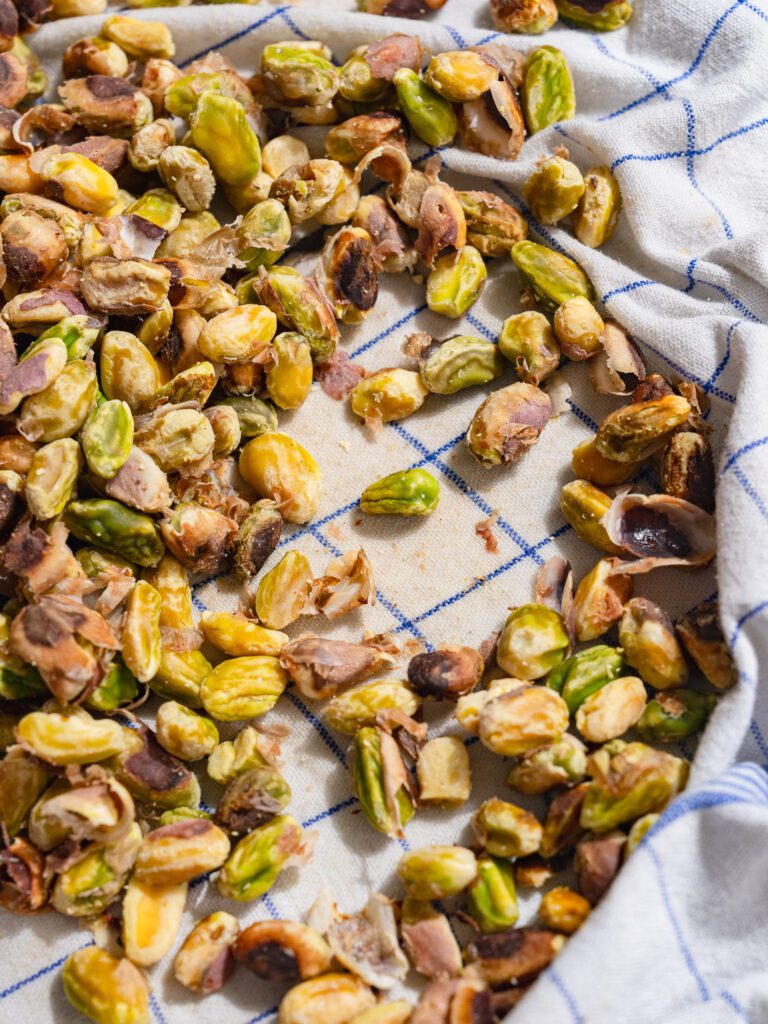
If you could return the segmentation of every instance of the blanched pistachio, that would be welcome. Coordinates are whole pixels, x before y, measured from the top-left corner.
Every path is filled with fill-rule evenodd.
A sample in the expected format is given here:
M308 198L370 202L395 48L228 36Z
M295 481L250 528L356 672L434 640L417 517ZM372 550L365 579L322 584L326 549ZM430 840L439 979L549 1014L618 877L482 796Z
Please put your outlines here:
M191 408L179 408L168 405L157 410L149 422L135 434L136 444L154 459L161 469L167 473L180 472L195 467L212 454L214 442L213 430L209 421L201 412Z
M159 158L165 149L175 144L175 134L172 121L166 118L158 118L134 133L130 141L128 149L128 158L132 166L138 171L147 172L157 169Z
M321 1020L326 1024L350 1024L356 1016L374 1007L375 999L372 991L363 981L351 974L332 972L302 982L291 989L284 997L280 1005L280 1024L306 1024Z
M555 0L558 11L561 16L578 27L587 28L597 31L612 31L620 28L628 22L632 15L632 4L626 0L570 0Z
M0 437L0 470L14 472L23 477L28 474L37 447L22 436L14 435Z
M34 454L27 477L24 491L27 505L31 513L39 520L51 519L61 513L71 497L83 464L80 447L74 439L68 437L53 441L39 449Z
M456 191L455 194L465 215L467 230L467 241L477 249L484 256L491 257L509 255L514 244L524 238L527 232L527 222L517 210L494 193L478 191Z
M149 885L134 877L128 883L122 905L122 940L126 954L132 962L140 966L150 966L160 960L173 946L181 921L187 894L187 884L165 885Z
M24 401L17 423L17 430L29 440L48 442L71 436L82 427L91 409L97 390L95 365L83 360L74 360L66 365L56 377L44 390L32 395Z
M234 408L224 405L216 405L204 409L203 413L211 425L214 437L213 457L225 456L231 454L240 444L242 437L239 419Z
M498 644L496 658L501 668L516 679L537 679L546 675L562 662L571 644L560 614L542 604L529 604L517 608L511 612L507 619Z
M419 374L429 391L439 394L451 394L464 388L488 382L502 374L502 364L498 348L489 340L469 335L459 335L442 342L433 342L421 351L419 358Z
M287 210L292 224L300 224L316 215L346 189L347 179L342 164L335 160L325 159L314 159L305 164L290 167L273 182L270 188L270 197L278 200L284 204Z
M459 697L454 715L457 721L468 731L477 736L479 728L479 717L483 707L497 696L515 691L527 686L526 681L510 678L493 679L485 689L477 689L467 695Z
M611 555L623 555L623 549L611 541L602 523L602 519L611 506L612 498L607 494L585 480L576 480L565 485L560 492L560 508L566 519L582 539L604 553Z
M292 438L280 433L266 433L252 439L242 450L238 464L241 475L261 496L275 501L286 521L296 523L305 523L313 517L317 510L321 493L320 468L310 454Z
M253 289L258 300L273 311L282 325L306 337L310 344L315 361L324 362L332 355L339 337L339 332L331 305L315 284L291 267L277 266L265 271L261 269L259 275L253 282Z
M310 565L306 557L300 552L293 550L287 552L276 566L261 578L255 597L255 609L259 618L268 629L279 630L291 624L302 614L308 597L313 576Z
M425 743L420 752L417 764L417 774L419 786L419 804L423 806L432 806L452 808L459 807L468 800L471 794L471 774L469 756L464 743L457 736L440 736Z
M624 606L631 596L632 590L632 578L620 571L621 562L617 559L606 558L598 561L594 567L579 583L574 596L574 613L576 637L579 642L585 642L596 639L609 630L613 624L621 618Z
M25 825L29 813L49 782L49 774L37 759L16 745L0 762L0 820L11 838Z
M390 83L385 79L374 76L370 64L366 59L366 47L359 47L351 53L347 60L339 70L339 96L353 103L374 103L385 99L390 89Z
M432 57L424 75L425 82L446 99L453 103L461 103L477 99L484 94L499 77L499 70L495 62L488 60L484 54L470 50L455 50L441 53Z
M457 119L450 102L438 93L409 68L400 68L395 73L392 80L395 87L400 108L416 135L428 145L436 148L452 142L458 129Z
M230 834L241 835L267 823L282 811L290 801L291 795L290 787L279 771L270 765L262 765L240 772L228 785L219 802L216 813L216 821Z
M143 973L127 958L118 958L95 946L87 946L77 950L68 957L62 969L62 981L66 997L74 1008L96 1024L114 1024L119 1020L121 1024L149 1024L149 989Z
M169 28L161 22L144 20L118 15L112 15L103 22L100 31L103 37L119 45L128 55L145 61L150 58L171 59L175 53L175 45Z
M216 384L216 376L214 368L210 362L205 361L197 363L181 371L159 389L155 397L156 401L161 399L173 404L195 401L202 405L207 401Z
M276 755L275 741L252 726L244 726L232 741L221 742L208 758L207 771L211 778L223 785L228 785L243 772L260 767L273 767Z
M211 822L203 819L188 819L153 829L145 835L140 847L132 878L146 885L157 886L181 885L204 873L221 867L230 852L230 843L224 832Z
M267 499L253 505L247 516L240 525L237 537L235 541L234 568L235 575L243 580L256 575L278 543L281 535L283 519L274 502Z
M216 181L209 162L202 154L186 146L171 145L164 149L158 160L157 169L160 176L166 185L190 212L199 212L207 209L212 201L216 186Z
M472 826L478 841L486 851L494 857L516 858L530 855L537 852L541 841L542 826L533 814L515 805L496 798L485 801L473 815Z
M161 648L160 618L161 612L161 596L151 585L143 580L137 580L126 601L126 615L122 633L122 654L127 666L139 681L146 682L155 676L160 666Z
M329 969L332 957L331 950L326 941L313 929L301 923L283 920L273 921L264 920L253 923L240 933L234 946L234 956L259 977L269 981L291 982L316 977Z
M246 184L261 170L261 153L258 137L248 122L244 108L237 100L211 91L204 91L200 97L196 107L190 118L191 137L195 147L206 157L213 169L217 179L228 185L238 186Z
M202 703L200 692L203 681L212 669L211 665L199 650L177 652L163 649L161 657L159 670L149 684L150 689L162 699L178 700L189 707L200 707Z
M393 838L402 837L403 829L415 812L415 801L409 776L396 741L388 732L381 728L364 726L355 733L352 767L353 788L360 802L361 810L370 824L378 831Z
M234 969L233 945L238 938L240 929L237 919L224 911L216 911L198 922L187 936L176 954L173 967L175 979L192 991L204 995L220 990Z
M199 245L220 227L219 223L210 211L202 211L198 213L183 215L178 227L162 241L155 254L159 258L184 258L193 256Z
M272 361L265 373L266 388L271 399L280 409L297 409L307 398L311 389L313 370L310 345L304 337L294 332L288 332L277 335L272 342Z
M134 512L116 501L105 499L89 499L71 502L64 510L64 521L70 531L79 539L143 566L157 565L164 552L162 540L155 524L148 516Z
M468 910L483 932L503 932L513 927L519 916L512 864L508 862L492 856L481 856L477 862L477 876L468 889Z
M323 716L331 727L346 735L354 735L359 728L374 725L379 712L391 709L398 709L411 718L421 706L420 698L413 693L406 682L398 680L376 680L357 685L331 698L323 709Z
M115 721L95 719L82 709L72 713L34 711L24 716L17 725L17 735L20 743L42 760L55 765L86 764L106 759L123 751L125 744L123 729Z
M290 815L280 815L267 824L254 830L240 840L224 865L218 879L218 888L222 895L240 901L256 899L270 888L282 870L302 854L305 838L301 827Z
M409 516L422 516L430 514L437 506L439 499L439 485L436 479L424 469L412 469L391 474L366 488L360 499L360 509L369 514L389 514Z
M222 721L237 721L263 715L273 707L286 686L287 678L277 659L269 656L251 656L226 660L215 667L202 683L201 696L205 710L215 719Z
M574 220L574 233L581 243L594 248L600 247L611 237L618 223L621 211L622 199L618 183L608 165L589 169L584 176L585 189L580 201Z
M308 44L292 41L266 45L262 54L261 69L265 87L274 99L289 106L301 105L320 106L332 99L338 88L338 76L326 47L312 41Z
M542 245L525 240L514 245L511 255L524 283L531 287L537 299L548 308L554 309L570 299L580 297L590 300L594 299L594 292L591 282L580 266L568 258Z
M164 702L158 709L156 722L157 738L161 746L173 756L185 761L196 761L211 754L219 741L218 731L214 723L175 701Z
M608 683L622 675L624 664L622 650L604 645L597 645L574 655L566 660L551 673L547 681L547 685L561 694L571 713L575 713L584 701Z
M99 215L108 215L118 199L118 184L111 174L86 157L76 152L53 153L45 159L39 171L42 180L53 186L63 201L79 210Z
M377 427L382 423L405 418L420 408L429 392L417 372L398 368L380 370L360 381L351 392L350 400L352 411L369 425Z
M278 656L288 642L288 637L284 634L264 627L243 615L224 612L205 612L201 618L200 627L206 639L224 653L233 656L265 655Z
M13 412L25 397L45 392L55 381L67 364L68 353L65 344L58 338L51 338L35 346L32 352L9 369L3 381L0 381L0 414L4 415Z
M586 698L577 709L575 718L576 726L583 737L593 743L601 743L620 737L638 722L646 707L646 692L641 679L631 676L623 676L609 682Z
M539 915L544 924L549 928L567 935L571 935L579 929L591 912L591 905L585 897L571 889L559 886L544 894L539 907Z
M224 570L228 561L229 549L237 532L237 522L215 510L193 502L182 502L166 513L160 525L160 531L167 548L186 568L200 577L212 576Z
M527 180L524 187L524 196L536 219L543 224L555 224L575 210L585 190L584 180L577 166L570 161L560 156L553 156L537 167Z
M103 401L89 418L84 427L80 438L83 451L90 471L102 479L112 479L129 458L133 444L134 423L130 405L119 399Z
M550 323L543 314L535 311L526 311L507 318L502 325L502 329L498 341L498 348L502 355L515 365L519 379L529 384L537 385L558 367L560 360L560 350Z
M686 649L707 680L719 690L727 689L734 685L738 678L738 672L720 626L718 606L716 602L709 601L703 603L676 622L676 630Z
M643 680L654 688L664 690L684 685L688 674L687 665L668 615L658 606L646 598L636 597L626 604L619 626L619 641L624 649L627 663L636 669Z
M263 351L274 336L276 329L276 318L274 313L264 306L253 304L239 306L219 314L207 322L198 339L199 350L206 357L216 362L241 362L255 359Z
M458 318L464 315L479 296L487 278L487 270L481 254L472 245L465 245L455 253L439 257L427 280L427 305L432 311L451 318Z
M589 771L592 777L581 808L580 821L583 828L602 834L651 812L660 812L674 796L684 788L688 774L688 764L681 759L643 744L614 741L593 754L589 760Z
M279 177L282 172L292 165L307 163L310 159L310 152L303 140L288 134L283 134L275 137L265 144L262 151L263 169L272 179Z
M221 404L234 410L237 416L242 437L247 438L274 431L278 425L277 411L269 403L252 396L234 396L222 400ZM229 364L238 367L242 364Z
M291 223L284 206L277 199L267 199L254 205L246 214L236 229L237 239L241 247L238 253L238 258L246 262L249 270L255 270L261 265L269 266L275 262L286 249L291 239Z
M541 34L549 30L557 21L558 12L555 0L491 0L491 15L494 27L500 32L532 34Z
M543 46L530 52L524 69L521 96L525 119L529 132L533 134L556 122L570 119L575 115L576 106L573 81L563 52L553 47Z
M487 748L502 756L519 756L544 744L559 740L567 729L569 718L568 708L564 701L553 691L541 686L530 686L497 697L485 704L480 710L478 731L481 740Z
M525 383L516 383L492 392L484 401L474 415L467 434L467 446L474 456L485 465L505 464L516 461L535 443L552 415L552 404L548 395L533 385Z
M401 858L396 869L410 899L419 900L443 899L460 893L470 885L477 875L477 861L471 850L458 846L428 846L405 853Z
M624 406L607 415L600 425L595 441L598 452L607 458L622 463L642 461L663 447L671 435L683 425L690 414L691 404L682 396L669 394L662 397Z
M658 695L649 703L636 725L637 733L646 741L657 743L670 742L686 738L700 731L704 726L717 701L714 696L702 694L692 690L679 688Z
M586 772L586 754L584 744L576 737L566 733L559 741L547 745L531 752L518 759L506 779L508 785L519 792L529 795L538 795L560 784L571 784L581 782Z
M651 829L659 819L661 815L657 813L650 813L636 820L631 827L627 836L627 841L624 850L624 855L625 861L634 852Z
M599 487L618 486L632 479L640 470L640 463L619 463L612 459L607 458L598 451L594 437L573 448L571 468L577 477L582 478Z
M601 339L605 326L602 318L588 299L582 296L576 296L562 303L555 312L554 329L563 352L568 358L577 361L588 359L600 352Z

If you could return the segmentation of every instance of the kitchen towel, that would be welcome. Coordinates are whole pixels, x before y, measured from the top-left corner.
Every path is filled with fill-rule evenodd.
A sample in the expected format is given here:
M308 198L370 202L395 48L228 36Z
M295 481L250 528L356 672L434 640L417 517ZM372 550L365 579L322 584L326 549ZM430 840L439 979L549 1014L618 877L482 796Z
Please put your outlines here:
M635 18L620 32L600 36L561 24L543 37L505 37L522 51L544 43L562 48L574 73L577 117L528 139L517 162L504 163L451 147L439 152L446 181L495 192L522 208L521 187L540 157L564 146L582 170L606 163L615 170L625 200L621 224L599 252L580 245L565 225L547 229L531 221L531 237L573 257L588 270L605 311L630 329L651 370L696 381L707 394L719 475L717 573L659 570L637 580L636 592L657 600L676 616L719 591L726 633L736 652L741 681L721 700L696 754L690 790L675 802L627 865L609 896L512 1015L515 1024L632 1024L768 1020L765 841L768 834L768 698L760 693L768 649L768 312L766 55L768 51L767 0L635 0ZM468 422L486 392L514 380L511 371L488 388L430 397L418 413L372 437L348 411L316 388L300 411L279 416L283 428L313 452L324 472L324 498L314 522L287 531L270 565L290 546L306 552L318 576L339 552L363 546L376 568L378 604L330 625L303 619L290 629L357 639L364 630L393 630L402 641L480 643L503 622L507 608L529 600L535 570L552 553L571 559L577 578L592 566L596 554L572 533L558 511L558 489L570 477L570 451L617 402L593 394L583 364L564 371L572 390L569 409L548 425L538 445L516 466L486 470L473 461L463 442ZM245 923L269 916L302 919L320 887L328 883L345 912L361 908L370 889L399 892L393 870L404 847L471 841L468 813L482 798L513 795L504 785L505 764L474 743L469 748L475 778L471 806L457 812L419 811L401 844L380 837L366 824L350 791L345 738L324 727L320 713L289 690L268 719L291 727L284 745L285 772L294 792L290 812L319 837L313 863L285 874L257 904L227 905ZM263 45L280 40L323 39L339 63L356 46L394 31L417 32L430 52L497 40L484 0L452 0L431 20L408 22L361 15L348 3L307 1L302 5L215 5L136 12L136 16L164 20L174 32L181 67L212 49L220 50L246 75L257 70ZM415 330L443 338L462 332L496 340L503 319L520 309L518 276L509 260L493 260L484 292L462 321L449 321L426 310L423 283L385 274L377 304L364 324L342 329L342 346L367 370L404 364L403 341ZM25 919L0 915L0 1019L22 1024L80 1020L63 999L58 973L65 956L91 936L54 912ZM201 1001L175 982L168 958L151 971L155 1024L186 1024L191 1017L220 1024L272 1021L282 990L240 970L221 993ZM364 519L355 506L362 488L386 473L416 465L428 468L442 485L441 507L427 520ZM63 48L77 38L99 31L101 16L54 22L29 39L55 82ZM192 886L180 940L195 920L225 905L213 886ZM197 608L235 608L238 588L220 579L197 588ZM497 551L487 550L475 527L494 513ZM436 731L458 731L442 705L427 710ZM323 133L310 128L302 133L320 156ZM521 921L531 917L538 899L525 896ZM417 142L414 158L429 155Z

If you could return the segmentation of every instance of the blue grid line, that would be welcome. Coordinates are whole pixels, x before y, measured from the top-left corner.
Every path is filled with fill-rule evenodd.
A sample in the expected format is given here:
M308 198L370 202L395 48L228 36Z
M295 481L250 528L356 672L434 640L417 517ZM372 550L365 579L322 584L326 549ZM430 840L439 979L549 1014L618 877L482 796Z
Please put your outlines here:
M768 444L768 436L766 436L747 443L738 449L728 457L721 472L722 477L745 455L756 449Z
M584 411L575 404L571 398L567 398L567 403L576 417L593 431L597 431L598 427L598 423L594 420Z
M622 58L612 53L600 37L593 35L591 41L602 55L615 62L638 72L652 85L656 87L662 87L661 80L640 65ZM661 94L666 101L671 101L672 99L665 91Z
M692 952L685 939L680 922L672 906L666 879L662 862L652 843L644 843L643 848L654 864L659 882L659 889L663 905L671 926L675 935L679 950L689 972L696 983L702 1001L709 1002L711 997L708 986L696 963Z
M167 1024L167 1020L155 994L150 992L149 1003L152 1014L158 1024Z
M300 823L303 828L308 828L346 809L355 805L359 802L357 797L352 796L322 811Z
M280 14L281 18L288 28L299 38L304 41L310 41L310 37L308 36L297 26L288 12L288 8L286 7L281 8Z
M51 963L39 969L32 974L15 982L0 992L0 1001L1 1001L13 995L21 989L47 975L59 968L72 953L67 953ZM94 944L92 942L88 942L76 948L73 952Z
M768 763L768 744L756 721L753 719L750 724L749 731L753 738L758 749Z
M475 45L481 46L486 44L500 37L503 34L499 32L493 32L488 35L481 38L479 42Z
M326 745L343 765L347 767L347 759L346 755L325 725L296 695L289 691L285 691L285 695L289 701L293 704L305 719L312 725Z
M719 993L719 998L721 999L747 1024L751 1024L750 1019L740 1004L732 994L728 990L724 990Z
M268 1019L277 1015L280 1006L276 1005L271 1008L262 1012L251 1018L248 1024L261 1024Z
M733 323L729 328L726 337L724 354L720 362L711 376L704 385L704 389L705 393L709 393L715 382L725 369L730 359L732 352L732 339L736 330L744 321L738 320Z
M458 30L453 26L446 24L442 24L440 27L449 34L456 45L461 49L466 49L468 45L466 41Z
M762 118L726 133L706 146L702 147L694 147L689 143L686 149L672 150L660 153L644 154L628 153L614 160L611 165L611 169L614 170L626 163L633 162L653 163L664 162L669 160L707 155L715 149L727 142L764 127L768 126L768 118Z
M561 997L567 1008L573 1024L585 1024L585 1019L581 1013L575 998L571 991L566 985L560 973L552 966L546 971L546 976Z
M694 155L695 151L696 120L693 106L689 100L682 99L683 106L686 116L686 126L688 150L686 156L686 172L692 186L718 216L720 220L727 239L733 240L733 232L729 222L724 213L713 199L704 192L699 183L695 173Z
M739 618L732 632L729 642L729 646L733 648L743 628L749 621L768 607L768 598L750 609Z
M660 283L649 279L641 279L623 286L615 288L607 292L602 298L602 301L605 305L610 299L623 294L630 293L642 288L658 284Z
M399 423L392 423L393 430L417 451L424 456L425 461L436 468L449 480L488 517L494 512L493 507L452 468L428 450L424 444ZM495 524L520 547L527 555L533 555L533 550L524 539L507 520L499 516ZM538 564L543 564L539 557Z
M349 358L354 359L380 342L397 330L413 319L428 308L426 303L424 303L405 314L381 332L349 353Z
M412 623L417 624L445 609L463 598L486 583L505 573L517 565L538 554L541 549L572 528L566 524L534 545L529 552L522 552L505 563L497 567L481 579L476 580L466 588L449 597L442 600L425 611L412 618ZM399 628L394 632L400 632Z
M474 314L466 313L464 318L487 339L496 342L498 337L498 332L493 331L481 322Z
M660 84L650 92L608 115L604 115L597 120L608 121L618 117L666 92L672 86L680 83L693 75L701 63L709 48L732 13L745 4L745 0L736 0L733 4L719 17L705 38L694 59L686 71Z
M209 53L213 51L227 46L259 28L288 11L288 6L282 6L275 9L268 14L258 19L244 28L181 62L178 66L183 68L196 61L204 57Z
M753 502L764 519L768 519L768 507L761 497L752 483L743 471L740 466L735 466L733 470L734 475L738 482Z
M265 892L261 898L260 902L265 906L270 916L273 920L280 920L280 912L269 892Z

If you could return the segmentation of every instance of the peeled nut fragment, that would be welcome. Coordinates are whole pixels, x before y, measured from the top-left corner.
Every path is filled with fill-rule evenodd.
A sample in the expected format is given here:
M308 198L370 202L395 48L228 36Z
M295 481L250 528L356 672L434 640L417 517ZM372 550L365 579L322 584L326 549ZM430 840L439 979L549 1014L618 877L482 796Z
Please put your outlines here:
M581 296L577 296L562 303L555 312L554 328L563 353L569 358L575 361L580 361L591 358L600 352L601 338L605 329L605 323L589 300Z
M498 643L496 655L499 666L516 679L538 679L546 675L563 661L570 646L570 639L561 615L553 609L541 604L530 604L514 609L508 617Z
M458 807L467 801L471 794L471 773L469 756L463 741L455 736L440 736L428 741L420 750L417 765L417 775L419 786L419 802L420 806Z
M542 834L542 826L534 815L520 807L497 798L484 801L472 817L472 826L478 841L488 853L495 857L516 858L528 856L538 851Z
M158 962L173 946L181 922L187 895L187 884L159 885L149 885L132 877L126 888L122 906L122 939L126 954L131 961L139 966L146 967Z
M718 603L714 602L705 602L678 620L675 628L686 650L709 682L719 690L725 690L734 685L738 678L738 671L722 631L719 619Z
M501 32L531 34L541 34L549 30L557 21L558 13L555 0L491 0L491 15L494 27Z
M684 656L673 629L672 623L665 611L647 598L636 597L626 604L619 626L619 640L624 650L627 663L636 669L643 680L656 689L665 690L684 685L688 672Z
M490 466L515 462L525 454L538 440L540 435L552 416L552 402L545 392L531 384L516 383L492 392L485 400L474 415L467 434L467 445L472 453L482 464Z
M575 715L576 727L585 739L593 743L602 743L620 737L638 722L646 707L646 693L642 680L632 676L624 676L611 681L590 696L580 706Z
M404 854L397 867L397 873L404 885L409 898L416 900L429 900L442 899L462 892L476 878L477 868L477 861L471 850L457 846L428 846Z
M280 1004L279 1024L309 1024L321 1020L325 1024L347 1024L358 1014L374 1006L376 999L371 989L361 980L350 974L333 972L303 981L288 992Z
M531 686L495 698L481 708L479 719L479 735L482 742L489 749L502 756L519 756L544 744L559 740L568 727L569 715L567 706L559 695L545 687Z
M149 987L142 972L128 958L118 958L94 946L85 946L69 956L62 969L62 981L66 997L74 1008L96 1024L109 1024L119 1019L122 1024L149 1024Z
M187 936L174 959L174 975L177 981L194 992L204 995L220 990L235 968L233 948L240 931L237 919L224 911L217 911L197 923Z
M586 775L586 749L583 743L576 737L567 732L560 740L534 750L518 759L506 779L508 785L519 792L529 795L536 795L546 792L558 785L579 783Z
M362 680L393 663L394 658L374 642L359 644L338 640L309 637L286 644L279 653L280 662L303 696L319 700L331 697L338 691Z
M424 698L456 700L474 689L481 680L484 669L484 661L478 652L472 648L458 645L441 647L435 651L420 654L411 659L408 668L408 680L414 692Z
M524 196L535 218L541 223L547 225L554 224L573 212L583 195L585 187L584 180L577 166L570 161L560 156L553 156L539 165L526 181L524 188Z
M211 822L200 819L189 819L152 830L145 836L138 854L133 877L147 885L156 886L178 885L222 866L230 851L230 844L224 832Z
M406 682L398 680L376 680L362 683L334 696L325 706L323 716L331 727L346 735L354 735L360 727L375 725L379 713L394 709L399 710L409 717L414 715L421 705L421 700L410 688Z

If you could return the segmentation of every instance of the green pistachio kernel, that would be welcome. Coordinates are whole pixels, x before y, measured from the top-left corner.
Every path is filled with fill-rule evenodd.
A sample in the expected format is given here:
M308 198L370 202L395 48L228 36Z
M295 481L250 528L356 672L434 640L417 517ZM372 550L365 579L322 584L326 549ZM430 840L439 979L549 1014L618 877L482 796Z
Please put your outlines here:
M451 318L458 318L464 315L480 295L487 277L487 269L481 253L473 246L466 245L454 253L443 255L436 260L435 267L430 273L427 280L427 305L432 311Z
M521 95L524 114L529 133L534 134L554 123L574 118L576 107L574 85L565 57L560 50L549 46L542 46L532 51L529 55L524 69Z
M112 661L103 680L99 684L88 696L84 702L87 707L106 713L114 711L120 707L131 704L136 700L139 694L139 682L120 658Z
M192 143L209 161L218 179L228 185L239 186L251 181L261 170L261 152L258 138L248 122L244 107L235 99L207 91L201 95L190 121Z
M498 346L489 340L469 335L459 335L440 342L431 342L419 355L419 372L424 383L431 392L438 394L451 394L468 387L489 382L499 376L504 369Z
M72 436L83 426L93 405L97 391L96 369L93 364L80 359L69 362L44 390L32 395L24 401L18 421L18 431L29 440L48 442Z
M595 297L593 286L583 269L571 259L539 244L524 240L514 245L511 255L524 283L530 287L536 297L546 308L555 309L570 298L581 297L593 301Z
M424 516L429 514L438 506L440 495L439 483L430 473L422 469L415 468L408 470L392 473L366 488L360 499L360 507L365 513L380 515Z
M277 658L266 656L247 656L225 660L216 666L203 681L201 691L203 706L211 717L220 721L239 721L262 715L272 709L287 685L287 677Z
M156 395L156 400L165 400L172 404L179 404L191 401L196 401L202 406L207 402L216 384L216 374L213 364L207 361L201 361L181 371L159 389Z
M622 198L617 180L608 166L600 166L588 170L584 177L585 189L578 206L573 222L574 232L578 240L583 244L593 248L599 248L612 235L618 223L622 205Z
M222 400L219 404L234 409L238 418L242 438L247 438L275 431L278 426L278 419L277 412L271 404L253 396L233 396Z
M515 365L518 377L522 382L538 385L557 368L560 362L561 352L548 318L538 311L531 310L512 315L504 321L498 341L498 347L502 355Z
M699 732L704 726L717 702L717 697L682 688L660 693L649 703L635 727L641 738L649 742L662 743L677 741Z
M415 809L414 797L408 784L408 776L396 743L384 730L366 726L360 729L355 736L352 769L354 789L365 817L376 830L391 837L402 837L403 828L413 816ZM388 748L385 756L384 747Z
M585 190L585 184L581 173L576 165L560 156L553 156L540 165L528 178L524 187L524 196L535 218L541 223L547 225L555 224L575 210Z
M218 881L218 888L222 895L241 901L256 899L270 888L291 859L301 852L303 841L302 827L290 815L280 815L267 824L254 830L240 840L223 866Z
M327 104L333 97L338 88L338 73L329 59L315 48L292 42L281 42L267 45L262 52L261 69L267 90L277 101L293 106L297 105L318 106Z
M0 762L0 820L10 836L14 836L23 826L31 809L36 803L49 781L49 774L37 759L18 747L14 747Z
M72 502L64 509L64 522L73 534L81 540L143 566L155 566L166 551L158 528L150 517L127 508L119 502L108 499L87 499Z
M428 900L442 899L458 894L467 888L477 876L477 860L471 850L458 846L428 846L404 854L397 867L397 873L404 884L408 898L419 900Z
M458 129L458 123L451 102L438 93L409 68L400 68L394 73L393 80L401 110L416 135L428 145L435 148L452 143Z
M512 865L508 861L492 856L483 856L477 860L477 877L470 886L467 895L469 913L477 922L483 932L500 932L512 928L518 919L519 913Z
M533 814L516 805L497 798L491 798L482 804L472 818L472 826L479 841L487 852L494 857L522 857L532 855L538 851L543 831L541 824Z
M112 399L101 403L86 423L81 434L81 442L86 461L91 472L103 479L112 479L127 460L133 447L134 425L133 415L129 405L122 400Z
M92 316L81 314L64 318L57 324L49 328L40 335L34 343L35 347L49 338L58 338L65 344L69 361L83 358L90 350L100 335L102 327L101 322Z
M201 688L203 682L212 670L212 666L199 650L176 652L165 648L161 653L160 666L154 678L149 681L149 687L157 696L167 700L176 700L190 707L197 708L202 706Z
M573 715L587 698L607 684L623 675L625 663L622 650L605 645L597 645L568 658L551 673L547 681L548 686L560 693L568 706L569 712Z
M332 728L346 735L354 735L359 728L368 725L374 725L378 712L390 709L397 709L412 717L421 705L421 700L410 688L406 682L399 680L376 680L357 685L331 698L325 706L323 713L325 719Z
M42 521L51 519L61 513L71 498L79 475L84 464L79 443L72 438L67 437L56 440L36 450L32 458L25 486L25 496L29 510L35 518Z
M631 3L626 0L603 0L603 2L592 0L555 0L560 16L578 27L590 29L594 31L613 31L621 28L631 19L633 11Z
M237 241L242 247L238 253L238 258L246 263L248 269L252 271L262 265L269 266L277 261L290 242L292 229L290 219L283 204L275 199L267 199L253 206L245 215L236 229Z
M497 660L503 670L516 679L535 680L548 674L563 661L571 644L561 616L556 611L542 604L529 604L514 609L508 617L498 643Z
M315 284L292 267L275 266L267 270L261 270L258 278L252 281L257 300L272 309L283 326L304 336L310 343L314 360L319 363L327 361L333 353L339 337L339 330L331 305Z

